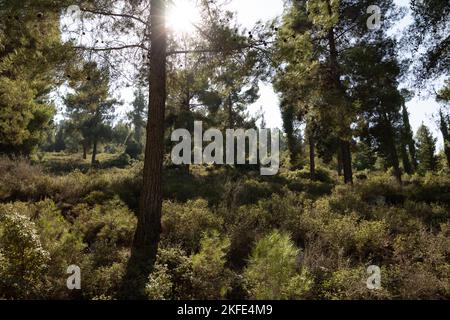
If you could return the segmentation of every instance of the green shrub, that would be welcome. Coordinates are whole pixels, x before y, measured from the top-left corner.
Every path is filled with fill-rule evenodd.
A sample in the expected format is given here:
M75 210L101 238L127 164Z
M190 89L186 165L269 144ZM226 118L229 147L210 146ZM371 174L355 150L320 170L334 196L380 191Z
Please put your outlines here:
M79 205L73 209L72 213L76 218L74 225L75 229L82 234L85 242L91 244L97 241L103 241L120 246L130 246L132 241L137 220L134 214L118 199L114 199L103 204L96 205L92 208L85 204Z
M50 261L50 253L44 249L37 233L35 224L30 221L26 216L21 215L13 205L0 205L0 294L2 298L13 299L29 299L38 298L43 291L46 285L44 276L47 271Z
M96 263L97 258L92 255L87 255L80 266L82 279L81 288L83 298L87 299L102 300L107 300L116 299L121 287L123 277L125 273L126 264L128 257L127 255L122 255L121 259L108 265L96 266L97 262Z
M435 299L439 298L446 299L450 298L450 262L448 257L450 256L450 242L445 225L442 225L442 230L435 235L424 228L415 233L400 235L397 236L394 243L392 263L389 267L388 278L389 284L389 288L395 296L407 299Z
M27 160L12 160L2 157L0 159L0 200L5 201L13 201L18 200L22 201L33 200L41 200L50 194L50 187L52 182L50 178L44 175L41 167L31 165Z
M238 206L255 203L259 201L258 200L270 197L273 193L277 191L275 187L268 182L263 181L259 181L255 179L246 179L234 184L233 187L228 189L233 193L233 205Z
M367 281L369 277L365 267L353 267L355 268L345 267L331 273L331 274L327 279L322 282L322 294L325 299L334 300L356 300L367 299L371 300L376 299L387 299L392 297L383 286L383 279L386 272L383 268L381 271L381 280L382 288L375 290L369 290L367 287Z
M408 184L404 191L408 199L419 202L426 202L445 203L448 207L450 204L450 177L447 175L441 175L427 174L424 178L417 175L413 176L408 183Z
M299 299L306 295L310 289L312 281L308 272L304 269L299 273L297 270L297 260L300 251L295 246L290 239L289 235L275 231L258 241L249 259L248 264L244 271L244 277L249 297L253 299Z
M284 195L273 194L271 197L260 201L255 205L242 206L235 210L220 209L221 214L224 218L227 232L230 236L231 242L230 255L230 259L234 267L242 267L251 250L255 240L259 235L267 233L275 228L280 230L289 232L296 242L301 242L303 235L299 229L300 219L306 200L304 194L297 194L292 192L287 189L283 189Z
M310 175L309 166L308 168L304 168L300 170L288 171L283 172L283 176L285 177L289 180L310 179ZM329 183L333 183L333 181L331 177L331 173L328 169L321 167L317 167L315 171L315 180L322 182Z
M127 141L125 153L130 157L133 159L138 159L141 154L143 151L143 146L139 143L134 140L134 139L130 139Z
M450 220L450 209L447 207L440 204L434 203L428 204L428 203L412 201L406 201L404 205L404 209L408 214L418 218L426 225L430 226L434 229L438 228L441 223L444 223Z
M204 236L201 242L201 248L200 252L192 256L193 276L193 285L196 299L224 299L231 288L232 273L229 269L225 267L227 254L230 246L230 242L228 238L222 239L218 233L214 232L209 236Z
M200 247L200 242L203 232L210 232L214 230L221 230L223 223L222 219L211 212L206 201L199 199L200 200L190 201L184 204L168 201L164 202L163 206L162 227L163 231L162 236L165 241L173 245L179 245L189 253L197 252Z
M120 168L125 168L132 164L132 159L137 159L137 157L135 158L130 155L127 153L121 153L119 156L109 160L103 162L101 165L102 168L109 168L113 167Z
M71 224L65 220L60 211L51 199L28 206L34 220L43 246L50 254L50 262L46 275L49 282L47 296L54 298L66 298L69 292L66 287L66 271L68 266L74 264L79 264L82 259L82 252L85 246L80 235L73 230Z
M146 292L149 299L154 300L162 299L173 300L188 300L192 298L193 288L192 280L193 278L193 272L192 261L185 253L182 249L176 248L160 248L158 251L157 260L155 264L154 270L150 276L146 288Z
M169 273L168 267L166 265L156 264L154 268L154 271L150 274L148 282L145 289L147 297L151 300L167 300L171 299L172 295L172 289L173 285L171 277Z

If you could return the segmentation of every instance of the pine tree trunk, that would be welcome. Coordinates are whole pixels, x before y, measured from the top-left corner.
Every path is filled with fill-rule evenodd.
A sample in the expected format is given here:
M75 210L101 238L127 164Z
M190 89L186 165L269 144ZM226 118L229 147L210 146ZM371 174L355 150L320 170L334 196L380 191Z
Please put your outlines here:
M339 177L341 177L343 175L343 171L342 154L342 148L339 147L338 151L337 152L337 172Z
M402 157L409 160L409 172L407 168L408 164L407 163L405 167L405 160L404 162L405 171L409 173L414 173L417 169L417 164L415 148L415 144L412 133L409 118L409 114L406 108L406 104L403 104L402 111L403 128L402 137L403 148L402 151L406 153ZM408 153L407 151L408 148Z
M291 104L287 105L283 105L282 109L281 107L281 112L284 130L286 136L288 149L290 157L290 163L294 169L297 165L298 155L297 157L296 139L294 136L294 127L293 123L294 119L294 109Z
M441 110L440 113L440 127L443 138L444 146L444 152L446 156L448 167L450 170L450 136L449 129L450 123L449 119L445 119L444 115Z
M87 147L85 142L82 143L83 153L83 159L86 160L87 158Z
M97 142L98 141L94 140L93 145L93 151L91 161L91 166L95 166L96 162L97 148Z
M234 125L233 120L233 106L232 102L231 95L230 95L227 100L228 114L228 127L229 129L233 129Z
M316 176L315 163L315 145L314 138L310 134L308 138L309 142L309 148L310 166L310 178L311 180L315 180Z
M167 38L165 28L165 0L151 0L151 43L149 89L150 94L149 101L149 115L148 120L143 179L143 185L141 195L137 226L132 247L131 254L122 288L122 297L130 299L145 299L145 285L152 270L155 262L160 238L161 226L162 194L162 178L164 147L164 128L166 93L166 70Z
M385 142L387 146L389 155L388 154L390 165L392 165L394 169L394 174L397 180L401 185L402 181L402 173L400 169L400 167L398 155L395 142L395 133L392 126L392 123L386 113L382 113L382 119L384 123L384 127L386 128L388 134L386 135L387 141L385 141Z
M353 177L352 164L351 155L350 142L345 140L341 140L342 165L343 169L344 177L344 183L347 184L353 184Z
M411 174L412 172L412 168L407 151L407 149L406 145L402 142L401 149L401 155L402 159L403 167L406 173Z

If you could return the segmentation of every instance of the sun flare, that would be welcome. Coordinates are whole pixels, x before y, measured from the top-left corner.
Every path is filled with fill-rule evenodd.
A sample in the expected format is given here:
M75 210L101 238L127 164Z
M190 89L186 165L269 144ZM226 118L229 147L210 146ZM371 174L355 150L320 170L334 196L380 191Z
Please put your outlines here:
M195 29L194 24L200 20L200 13L195 1L187 0L177 0L168 8L167 23L168 28L173 32L178 34L183 33L192 33Z

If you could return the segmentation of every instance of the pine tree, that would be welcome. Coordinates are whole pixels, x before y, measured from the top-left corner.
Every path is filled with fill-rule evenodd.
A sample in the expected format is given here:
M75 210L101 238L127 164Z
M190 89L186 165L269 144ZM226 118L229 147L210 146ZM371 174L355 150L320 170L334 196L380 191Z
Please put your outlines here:
M71 86L75 91L75 93L68 94L64 100L67 110L67 114L73 128L82 134L83 139L82 143L85 157L87 147L92 145L92 155L91 164L95 166L98 147L99 143L111 137L111 127L109 123L112 118L112 113L117 101L109 98L109 70L105 67L98 67L96 62L88 62L83 65L81 72L83 78L71 81Z
M402 108L402 117L401 140L401 146L404 168L407 173L413 173L417 168L416 149L412 131L409 119L409 114L404 101Z
M60 152L65 150L66 149L65 136L65 130L64 121L62 121L57 125L57 129L56 133L55 138L54 148L53 148L55 152Z
M437 101L445 105L440 109L439 114L439 126L443 137L444 145L444 152L447 159L448 166L450 169L450 116L448 107L450 103L450 80L446 80L446 86L438 92Z
M224 23L230 20L229 14L224 12L220 4L206 0L199 1L202 13L202 21L197 25L198 37L192 37L192 42L185 48L175 38L169 36L165 23L166 6L169 1L159 0L125 1L123 6L114 6L114 0L88 1L81 10L89 15L103 18L98 29L111 35L107 41L80 45L81 49L101 59L105 57L103 53L107 52L107 62L123 63L123 58L127 52L132 56L143 57L130 62L140 71L141 80L148 85L150 96L149 101L143 176L143 181L137 227L128 264L121 291L123 298L144 298L144 289L155 262L161 231L162 186L163 162L165 151L166 106L169 91L167 87L169 64L181 60L177 57L187 54L199 54L206 60L214 58L253 54L259 52L265 41L251 36L237 36L237 31Z
M427 80L436 78L442 75L447 76L450 70L450 35L448 31L450 27L450 5L448 0L431 0L423 1L413 0L409 2L413 19L413 23L407 33L405 41L406 46L412 49L416 52L421 52L420 59L416 59L415 73L418 86L424 86L427 84Z
M416 134L417 148L417 153L418 167L419 171L423 174L427 172L431 172L436 170L437 163L436 154L436 143L437 139L433 137L428 127L422 124L419 128Z
M378 117L378 123L387 129L382 145L391 165L395 168L397 179L401 179L396 148L394 122L399 114L394 111L398 106L396 87L399 69L395 62L395 54L392 54L393 40L385 40L388 24L381 24L378 31L367 30L367 9L371 1L339 1L321 0L319 1L301 1L289 2L290 7L283 19L283 24L278 33L277 47L274 58L278 70L275 81L275 87L296 109L295 114L306 120L305 114L309 114L309 119L314 119L315 125L320 128L321 136L317 141L328 140L328 145L339 145L339 150L327 149L337 153L338 161L342 165L345 183L352 183L353 179L351 150L354 132L352 126L357 120L361 112L359 105L368 103L363 99L358 99L357 94L365 83L371 84L374 79L373 73L384 75L386 70L390 71L374 84L382 95L376 102L376 94L371 95L370 107ZM394 6L391 0L377 2L385 13L384 19L389 20ZM391 61L385 62L382 68L371 67L365 60L368 52L374 63L382 62L387 55ZM394 98L392 103L389 98Z
M45 131L51 129L51 121L56 111L55 107L49 98L49 94L59 82L58 76L64 68L64 63L73 56L73 51L68 46L61 43L60 34L59 6L48 0L34 1L27 0L23 1L2 1L0 10L0 82L0 152L29 155L46 136Z
M134 94L134 100L132 105L133 109L128 115L128 116L132 123L134 131L134 138L135 142L139 144L142 148L144 137L144 132L146 124L145 116L146 114L147 102L142 88L139 88Z

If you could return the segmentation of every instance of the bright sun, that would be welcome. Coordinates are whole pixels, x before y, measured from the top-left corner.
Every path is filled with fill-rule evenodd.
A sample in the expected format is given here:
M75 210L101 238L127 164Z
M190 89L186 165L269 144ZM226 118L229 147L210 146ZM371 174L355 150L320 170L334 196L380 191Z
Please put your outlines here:
M197 23L200 19L200 14L198 9L194 1L190 0L175 0L168 10L167 21L167 25L169 29L178 34L183 33L189 33L194 32L195 28L193 24Z

